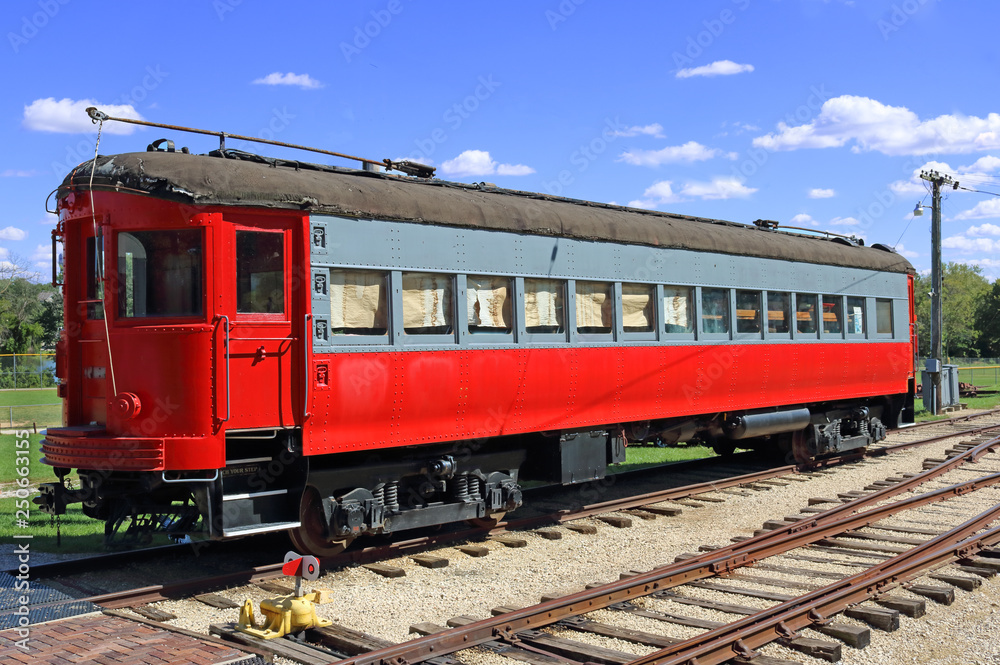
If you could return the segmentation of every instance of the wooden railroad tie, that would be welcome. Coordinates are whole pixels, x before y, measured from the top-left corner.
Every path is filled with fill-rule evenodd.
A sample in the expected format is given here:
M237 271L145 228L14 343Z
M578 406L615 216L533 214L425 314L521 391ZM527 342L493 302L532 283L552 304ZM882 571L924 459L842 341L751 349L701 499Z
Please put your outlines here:
M472 557L483 557L489 555L489 548L482 545L471 544L457 547L460 552Z
M627 528L632 526L632 521L629 517L618 515L598 515L597 519L616 528Z
M446 558L433 555L423 554L410 556L410 559L418 565L426 568L435 569L447 567L450 561Z
M406 573L404 569L386 564L379 563L365 564L363 568L383 577L394 578L404 577Z
M208 593L194 596L195 599L202 603L218 609L237 609L242 607L241 604L215 593Z
M679 507L671 505L664 505L655 505L645 506L643 510L650 513L663 516L676 516L682 514L683 510Z
M501 535L497 536L492 536L488 539L509 548L520 548L525 547L529 544L526 539L510 535Z

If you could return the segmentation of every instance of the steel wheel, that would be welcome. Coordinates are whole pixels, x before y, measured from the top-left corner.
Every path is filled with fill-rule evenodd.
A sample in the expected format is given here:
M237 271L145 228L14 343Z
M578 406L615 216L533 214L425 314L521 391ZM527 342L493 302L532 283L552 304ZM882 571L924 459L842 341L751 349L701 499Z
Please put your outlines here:
M341 539L332 539L323 535L326 530L323 520L322 498L314 487L307 487L302 496L299 509L301 526L288 530L289 538L299 554L310 554L316 556L330 556L341 553L353 540L353 536Z

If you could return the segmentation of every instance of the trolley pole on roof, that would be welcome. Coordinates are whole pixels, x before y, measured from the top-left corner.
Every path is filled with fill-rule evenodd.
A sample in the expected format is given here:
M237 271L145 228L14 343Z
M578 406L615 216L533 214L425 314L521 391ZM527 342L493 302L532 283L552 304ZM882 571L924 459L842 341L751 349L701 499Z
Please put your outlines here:
M935 415L941 412L942 406L943 338L943 321L942 298L943 282L941 252L941 185L946 184L957 188L959 183L947 175L943 175L936 171L922 171L919 177L932 183L932 291L930 328L931 332L931 359L935 362L926 367L933 378L934 397L931 410Z

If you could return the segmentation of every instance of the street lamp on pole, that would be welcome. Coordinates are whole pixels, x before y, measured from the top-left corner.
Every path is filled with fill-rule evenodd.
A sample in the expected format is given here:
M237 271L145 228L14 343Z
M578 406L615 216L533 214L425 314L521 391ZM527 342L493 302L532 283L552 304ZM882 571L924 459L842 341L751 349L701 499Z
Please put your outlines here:
M932 256L931 331L931 358L927 368L933 380L934 398L931 405L931 412L936 415L942 411L942 396L941 387L943 355L943 318L942 301L943 279L941 257L941 185L945 184L957 189L960 183L949 176L932 170L921 172L920 178L931 182L932 186ZM913 213L916 217L922 215L922 205L918 203Z

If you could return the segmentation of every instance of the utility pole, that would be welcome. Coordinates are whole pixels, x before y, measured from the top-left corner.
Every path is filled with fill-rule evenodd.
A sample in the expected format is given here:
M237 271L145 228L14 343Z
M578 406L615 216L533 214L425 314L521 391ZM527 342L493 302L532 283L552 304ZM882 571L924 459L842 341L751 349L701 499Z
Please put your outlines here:
M932 183L932 291L930 328L931 332L931 358L937 361L934 368L927 368L933 378L934 399L931 412L936 415L942 411L942 394L941 387L943 364L943 321L942 298L943 282L941 252L941 184L952 185L956 190L959 184L949 176L933 171L921 171L920 178Z

